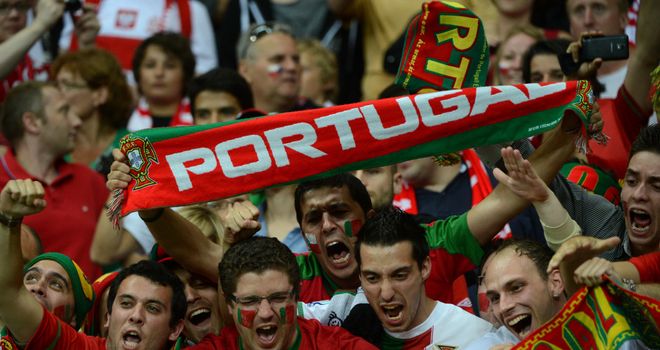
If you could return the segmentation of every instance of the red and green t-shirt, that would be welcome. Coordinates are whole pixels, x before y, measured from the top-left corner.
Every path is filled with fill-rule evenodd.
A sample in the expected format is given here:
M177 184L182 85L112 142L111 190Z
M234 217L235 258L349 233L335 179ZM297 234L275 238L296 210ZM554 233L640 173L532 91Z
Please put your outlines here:
M298 317L297 320L298 324L296 341L288 350L307 349L313 350L336 349L348 350L350 349L363 350L377 349L375 347L361 338L352 335L342 327L324 326L315 320L308 320ZM198 344L187 349L196 350L210 350L214 349L233 350L243 350L241 341L237 331L234 327L229 326L222 329L219 336L211 335L207 336Z

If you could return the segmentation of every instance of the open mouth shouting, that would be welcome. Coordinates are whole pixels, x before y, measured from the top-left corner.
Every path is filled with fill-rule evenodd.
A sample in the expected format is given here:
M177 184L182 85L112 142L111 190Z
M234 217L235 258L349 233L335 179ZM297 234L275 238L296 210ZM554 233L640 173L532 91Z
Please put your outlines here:
M210 321L211 315L211 309L204 307L193 310L189 313L187 318L188 322L195 326L199 326L204 324Z
M532 318L531 314L522 314L509 319L506 322L507 327L515 333L517 334L520 339L522 339L526 336L531 332Z
M334 266L336 268L343 268L347 266L350 262L351 255L349 247L343 242L339 241L333 241L325 244L326 254L329 260Z
M403 309L404 309L403 305L397 304L395 305L381 305L382 314L384 315L384 319L382 320L386 326L395 327L403 323Z
M137 331L133 330L128 330L122 334L122 344L125 349L136 349L139 345L141 341L141 337Z
M646 211L642 209L632 208L628 210L628 215L631 227L632 234L638 236L644 236L649 233L652 221L650 214Z
M277 341L277 334L278 326L274 324L265 324L257 327L256 330L256 337L257 343L261 346L259 347L267 348L271 347L275 345Z

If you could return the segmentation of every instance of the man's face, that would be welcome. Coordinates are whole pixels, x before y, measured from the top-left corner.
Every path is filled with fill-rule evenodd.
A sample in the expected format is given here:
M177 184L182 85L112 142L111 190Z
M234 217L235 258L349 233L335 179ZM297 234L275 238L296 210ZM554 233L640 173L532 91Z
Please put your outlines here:
M26 14L29 8L30 8L29 1L25 0L0 0L0 43L5 41L25 27L27 18Z
M194 116L196 125L203 125L220 122L235 120L238 113L243 109L235 96L227 92L219 91L206 90L199 93L195 98L195 105Z
M406 331L422 323L428 315L421 311L424 297L424 283L430 273L430 259L426 259L420 272L417 262L413 259L412 250L412 243L405 241L389 246L372 246L363 244L360 248L360 254L362 262L360 269L360 275L361 285L372 308L376 313L384 327L388 330L394 332Z
M351 196L347 186L342 186L341 188L323 187L310 190L303 194L301 205L302 217L301 228L310 243L310 250L315 253L323 269L335 282L356 280L358 273L354 252L355 237L348 237L344 231L345 223L356 220L363 224L365 220L365 214L361 207Z
M293 288L286 273L276 270L267 270L262 273L249 272L242 275L238 278L235 292L233 296L236 300L229 303L229 310L232 316L245 348L253 350L266 349L287 349L295 342L296 328L296 300L293 294Z
M184 321L184 333L186 337L196 343L200 341L205 336L212 333L217 334L220 329L220 317L218 303L218 297L217 286L200 276L191 273L183 269L176 269L174 272L184 284L187 303L187 309Z
M571 34L574 38L579 38L582 33L590 31L600 31L605 35L618 35L623 34L626 26L627 16L626 12L620 12L618 5L619 0L567 0L567 12L569 17Z
M108 348L117 349L131 349L160 350L164 348L168 341L175 341L183 327L181 323L172 329L169 324L171 316L172 291L171 287L161 286L141 276L131 275L122 281L117 291L116 297L112 305L111 313L108 317L107 324L109 328L108 340Z
M564 75L561 69L557 56L550 54L538 54L531 59L530 66L530 83L551 82L562 82L564 79Z
M300 88L300 60L295 41L291 36L283 33L272 33L258 39L249 50L248 57L241 62L241 73L250 84L256 101L267 100L271 104L294 103L298 97ZM265 111L269 112L284 112L282 111Z
M555 313L561 309L563 302L558 299L553 298L553 294L560 295L562 287L554 285L551 279L543 280L532 260L526 256L517 254L514 249L510 248L497 253L489 262L485 272L485 280L486 294L491 304L494 315L514 334L521 339L538 328L553 317Z
M68 275L62 266L56 262L51 260L42 260L33 265L24 275L23 281L24 287L33 294L39 303L63 321L76 326L81 326L74 324L75 307L72 286Z
M398 164L398 169L402 176L403 180L413 186L419 187L423 187L429 182L434 170L433 168L438 166L431 157L424 158L406 161Z
M150 45L146 49L144 58L140 65L139 72L140 77L139 82L140 90L147 100L162 103L168 103L177 102L182 98L183 92L184 74L182 62L176 57L167 53L160 47L156 45Z
M658 250L660 243L660 155L647 151L637 152L630 160L621 193L621 197L625 214L625 219L627 231L635 255L651 252Z
M377 210L384 207L391 205L395 194L395 187L401 186L401 176L397 172L395 166L386 166L384 167L373 168L355 171L354 174L364 185L366 187L371 199L373 207Z
M54 154L61 156L70 152L74 149L77 134L81 124L81 120L76 114L71 111L67 102L62 93L56 88L48 86L43 89L44 117L41 121L41 139L45 146Z

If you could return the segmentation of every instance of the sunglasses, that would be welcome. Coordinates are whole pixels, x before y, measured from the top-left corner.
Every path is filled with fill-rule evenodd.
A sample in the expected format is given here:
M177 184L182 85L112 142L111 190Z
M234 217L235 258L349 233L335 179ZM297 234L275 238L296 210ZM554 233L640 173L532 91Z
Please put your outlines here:
M256 26L250 31L249 36L249 41L252 43L256 42L260 38L269 34L276 33L285 33L291 35L292 33L289 27L281 24L276 23L266 22L267 23L260 24Z

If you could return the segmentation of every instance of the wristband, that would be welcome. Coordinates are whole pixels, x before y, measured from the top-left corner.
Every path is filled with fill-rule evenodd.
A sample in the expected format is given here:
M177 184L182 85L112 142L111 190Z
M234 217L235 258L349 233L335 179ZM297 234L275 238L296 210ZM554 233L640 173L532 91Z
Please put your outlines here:
M0 223L9 228L11 228L16 227L21 225L23 217L19 217L17 218L8 216L0 211Z

